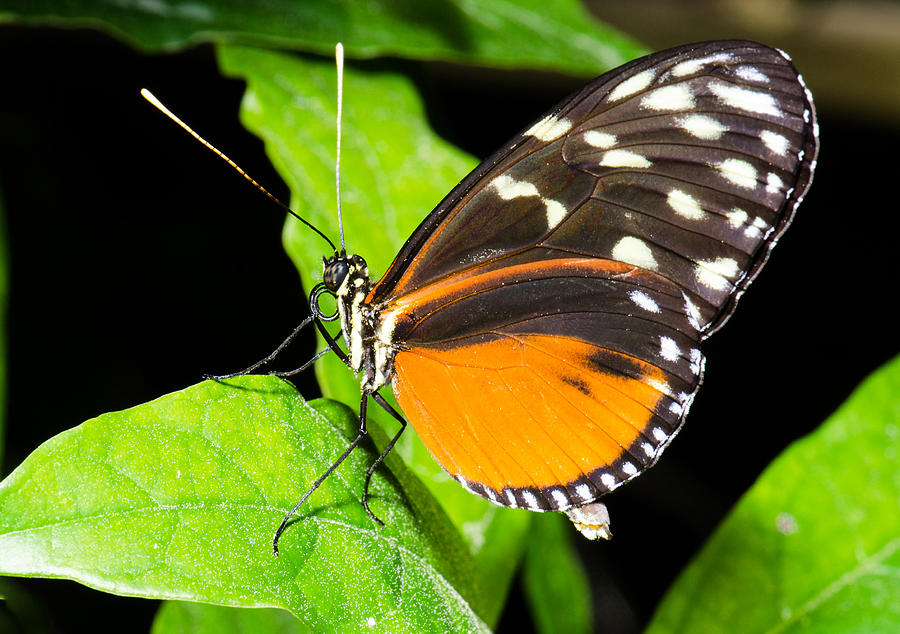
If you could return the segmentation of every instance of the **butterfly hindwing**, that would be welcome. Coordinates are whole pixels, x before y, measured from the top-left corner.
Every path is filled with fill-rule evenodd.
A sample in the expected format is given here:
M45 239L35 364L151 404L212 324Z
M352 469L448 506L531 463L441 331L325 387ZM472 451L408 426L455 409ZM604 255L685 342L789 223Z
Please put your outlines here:
M699 384L703 360L696 346L700 334L690 326L678 288L663 278L619 262L589 258L561 258L550 261L516 264L466 277L452 277L405 297L387 317L394 320L394 335L407 343L394 359L394 389L398 401L437 460L462 483L498 503L542 510L560 510L593 500L650 466L677 430Z

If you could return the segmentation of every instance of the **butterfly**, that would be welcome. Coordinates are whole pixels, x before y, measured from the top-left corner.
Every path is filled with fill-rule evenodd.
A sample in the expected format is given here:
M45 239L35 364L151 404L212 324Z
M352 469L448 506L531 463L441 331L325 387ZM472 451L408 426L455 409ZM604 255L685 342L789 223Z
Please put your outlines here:
M501 506L566 513L587 538L611 537L608 512L599 499L652 466L682 427L704 376L704 357L699 345L726 322L790 222L812 181L818 149L818 128L811 94L785 52L750 41L712 41L681 46L642 57L598 77L526 128L464 178L417 227L381 278L374 282L364 259L330 243L335 252L324 260L323 280L310 293L311 316L299 328L313 321L329 346L361 379L360 433L285 517L273 540L274 552L291 516L366 436L366 408L370 397L401 423L399 429L367 472L362 503L371 517L367 496L370 478L410 421L437 462L464 488ZM378 392L390 385L403 414L396 411ZM333 295L337 309L329 315L319 306L322 295ZM322 322L340 320L340 334L333 338Z
M681 428L703 378L704 360L699 344L724 324L793 217L812 180L818 148L818 128L810 92L785 52L749 41L714 41L681 46L640 58L599 77L549 111L476 168L421 222L378 282L372 280L364 258L341 249L325 260L323 281L312 293L311 306L329 346L362 378L361 433L347 454L365 433L365 406L370 395L402 424L369 474L398 440L406 421L377 392L390 385L402 410L439 464L464 488L499 505L539 511L564 511L588 537L609 537L607 512L597 500L653 465ZM320 325L327 318L339 318L346 351ZM336 296L337 315L326 316L317 306L322 292Z

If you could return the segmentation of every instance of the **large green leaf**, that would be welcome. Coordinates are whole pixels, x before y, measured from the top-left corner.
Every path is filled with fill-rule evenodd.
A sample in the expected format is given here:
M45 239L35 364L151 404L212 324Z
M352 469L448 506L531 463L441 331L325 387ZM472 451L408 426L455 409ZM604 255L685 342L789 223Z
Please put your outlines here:
M332 0L253 0L237 3L218 0L106 2L51 0L6 0L0 11L0 20L63 25L94 26L105 28L146 49L170 49L201 41L234 42L323 53L331 50L338 39L344 41L349 55L362 57L389 56L458 61L494 66L550 69L591 75L610 69L644 52L632 40L595 20L578 0L561 0L551 4L538 0L383 0L379 2L336 2Z
M430 209L475 165L475 160L440 139L427 127L421 102L410 81L403 76L384 72L368 74L346 69L341 172L344 221L348 249L364 255L375 278L385 271L397 250ZM267 152L293 193L292 207L337 241L334 182L336 94L333 62L302 60L277 53L237 47L220 48L220 63L225 73L248 82L241 115L246 126L265 140ZM407 430L397 451L439 500L474 552L483 588L490 588L488 612L481 612L489 624L495 623L520 557L531 517L526 511L499 508L463 490L441 470L412 430ZM284 242L307 288L321 278L321 257L329 249L321 238L291 218L285 226ZM346 403L359 402L359 382L334 355L326 356L316 370L324 394ZM374 405L368 413L392 433L398 424Z
M792 445L766 470L670 590L647 632L802 632L867 633L900 631L900 356L865 381L846 402L819 430ZM778 424L775 419L759 425Z
M372 483L373 508L388 524L378 529L359 504L364 474L374 455L371 443L353 454L319 489L283 535L280 558L272 557L271 536L281 517L308 484L345 449L358 424L354 413L338 403L320 402L310 408L289 384L269 377L249 377L225 383L206 382L126 411L102 415L45 442L0 485L0 574L65 578L121 595L182 599L236 606L287 608L313 631L356 630L373 623L384 631L418 631L442 623L450 630L477 631L485 627L466 601L477 597L469 555L441 509L400 465L397 480L380 469Z

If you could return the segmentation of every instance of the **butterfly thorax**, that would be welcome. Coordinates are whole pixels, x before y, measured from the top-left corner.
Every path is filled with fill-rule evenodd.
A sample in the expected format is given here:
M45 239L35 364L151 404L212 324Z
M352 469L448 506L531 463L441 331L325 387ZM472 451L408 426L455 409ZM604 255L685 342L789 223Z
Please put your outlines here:
M372 288L372 283L365 260L361 256L338 253L325 261L323 281L328 289L334 292L343 335L351 368L362 375L361 380L363 391L372 393L390 381L395 350L389 341L383 341L379 334L377 311L366 300Z

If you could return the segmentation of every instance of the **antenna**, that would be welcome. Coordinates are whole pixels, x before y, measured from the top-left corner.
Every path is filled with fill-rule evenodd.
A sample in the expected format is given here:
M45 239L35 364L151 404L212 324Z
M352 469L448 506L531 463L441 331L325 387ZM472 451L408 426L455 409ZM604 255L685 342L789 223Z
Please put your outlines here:
M335 48L335 52L337 75L337 105L336 128L336 190L338 222L340 235L341 253L346 254L343 222L342 221L340 175L341 141L342 105L343 83L343 76L344 56L342 43L338 42Z
M277 198L251 177L231 159L203 138L159 101L148 89L144 88L140 92L143 97L159 110L182 128L203 145L212 151L227 163L262 193L284 210L306 225L327 241L332 250L337 251L331 240L316 227L300 216Z

